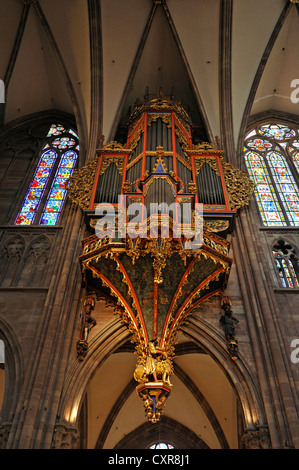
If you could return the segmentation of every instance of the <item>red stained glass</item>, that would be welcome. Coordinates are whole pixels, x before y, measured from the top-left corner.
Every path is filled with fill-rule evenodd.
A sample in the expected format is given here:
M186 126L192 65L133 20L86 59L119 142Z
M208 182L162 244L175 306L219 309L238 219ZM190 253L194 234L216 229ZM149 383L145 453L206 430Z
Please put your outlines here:
M78 135L72 129L68 129L61 125L53 124L50 129L47 136L50 140L44 147L40 160L23 202L22 206L15 221L15 225L30 225L34 222L45 193L49 190L49 194L39 223L42 225L55 225L58 221L66 196L66 183L71 176L76 164L78 153L71 150L65 152L64 149L71 147L78 147L77 143ZM52 173L56 166L56 173L54 179ZM69 136L64 134L72 134Z

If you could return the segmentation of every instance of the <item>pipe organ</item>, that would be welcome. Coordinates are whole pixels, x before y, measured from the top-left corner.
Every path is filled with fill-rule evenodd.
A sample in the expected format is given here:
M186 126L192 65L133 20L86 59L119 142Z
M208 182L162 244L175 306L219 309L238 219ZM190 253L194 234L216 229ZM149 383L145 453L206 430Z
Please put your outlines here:
M137 104L129 118L127 140L124 145L115 141L109 142L97 151L94 160L76 171L69 183L69 196L72 202L80 206L84 213L89 234L82 242L82 252L80 259L83 280L87 294L95 300L104 298L114 305L115 311L126 324L131 334L136 347L137 361L134 377L137 383L137 392L142 400L147 418L153 422L158 421L164 410L166 400L172 389L171 379L177 334L185 320L200 303L215 295L223 296L231 267L228 234L232 232L234 219L238 210L250 202L254 186L245 173L226 162L222 151L210 143L192 144L192 123L182 104L160 93L153 98ZM77 345L78 359L82 361L88 352L88 336L84 325L92 323L89 311L83 318L81 338ZM195 216L200 212L200 244L193 243L196 236ZM237 359L235 340L228 345L228 353L235 344L231 358ZM138 219L131 208L139 208Z

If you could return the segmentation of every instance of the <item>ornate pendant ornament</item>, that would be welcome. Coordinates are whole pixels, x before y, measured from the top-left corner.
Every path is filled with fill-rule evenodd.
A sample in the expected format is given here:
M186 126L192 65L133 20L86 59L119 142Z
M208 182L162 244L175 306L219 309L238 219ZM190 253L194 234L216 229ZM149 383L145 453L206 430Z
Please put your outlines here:
M215 295L222 295L226 286L232 262L229 256L230 243L226 237L233 229L234 218L237 210L250 202L254 186L246 174L224 161L222 152L212 144L206 143L194 146L191 139L191 121L182 106L160 93L151 100L141 103L133 110L129 124L127 143L123 145L113 142L98 150L94 161L75 173L69 184L69 197L84 210L87 226L92 234L82 241L83 251L80 260L83 279L87 293L81 327L81 338L77 345L78 359L83 360L88 350L88 333L95 324L91 314L97 299L104 298L114 303L115 312L126 323L136 347L137 361L134 377L138 384L136 390L143 403L148 421L157 422L163 413L166 401L172 390L171 378L178 331L191 313L201 302ZM225 336L229 335L229 305L225 302L221 305L225 312L221 322L225 327ZM234 360L237 356L236 341L230 331L229 352Z

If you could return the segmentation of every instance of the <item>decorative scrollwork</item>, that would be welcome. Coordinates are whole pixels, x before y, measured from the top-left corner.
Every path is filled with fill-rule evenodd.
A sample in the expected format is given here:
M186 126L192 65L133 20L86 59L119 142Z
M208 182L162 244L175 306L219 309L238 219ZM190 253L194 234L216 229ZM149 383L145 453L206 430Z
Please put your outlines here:
M113 153L118 152L122 152L125 150L124 146L120 143L116 141L109 141L101 150L106 152L108 151L112 151Z
M123 176L124 166L124 157L122 156L114 156L107 155L103 156L100 170L99 174L101 175L104 173L111 163L115 163L116 166L121 176L122 174Z
M208 164L217 175L220 176L220 172L219 168L218 161L217 157L206 157L208 158L202 157L198 157L200 158L194 158L194 161L195 171L197 175L204 164Z
M224 175L224 179L226 188L228 195L231 209L236 210L249 204L252 197L255 186L255 183L248 177L246 173L241 170L236 168L229 163L222 161L222 167Z
M229 225L229 221L221 220L215 220L213 221L206 221L205 224L205 228L210 231L213 232L219 232L228 229Z
M170 113L149 113L147 117L147 125L150 126L151 126L152 122L154 122L158 119L161 118L164 123L170 128L172 124L172 118Z
M79 169L75 170L72 176L68 181L67 186L68 192L68 196L72 202L76 204L84 210L88 209L90 204L96 173L98 166L99 159L99 155L97 155L94 160L83 167Z
M194 154L212 154L221 155L225 152L223 151L218 149L214 144L206 142L202 142L195 145L192 150L191 150L187 153Z
M144 131L144 120L136 129L136 130L133 134L132 138L129 143L129 146L132 152L135 149L140 139L141 135Z

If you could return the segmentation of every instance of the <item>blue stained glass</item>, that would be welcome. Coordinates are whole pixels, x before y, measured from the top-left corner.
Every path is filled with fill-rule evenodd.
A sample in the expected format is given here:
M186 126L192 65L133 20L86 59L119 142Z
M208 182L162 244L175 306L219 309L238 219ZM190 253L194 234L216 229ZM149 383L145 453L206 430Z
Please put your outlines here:
M77 158L77 153L71 150L64 153L61 158L58 168L49 193L48 199L46 204L40 221L40 225L56 225L59 219L60 214L63 206L67 191L65 188L66 183L71 176L75 167Z
M63 200L66 192L66 190L60 189L52 189L49 194L49 197L52 199L59 200Z
M149 448L152 449L174 449L174 446L170 444L162 443L164 442L159 442L159 443L151 445Z
M57 177L62 178L68 178L72 175L72 171L74 170L67 168L59 168L57 173Z
M63 178L57 177L53 183L53 188L58 189L64 189L67 181L68 181L68 178Z
M299 225L299 213L296 208L293 202L295 201L299 201L299 191L294 179L292 175L289 167L283 155L277 152L270 152L266 155L272 172L273 177L276 183L276 187L278 191L281 200L283 204L288 218L291 225L295 226ZM290 202L290 198L292 198L292 202Z
M74 159L70 158L65 158L61 161L61 165L59 165L63 168L73 168L74 163Z
M52 200L50 199L47 204L46 211L47 212L59 212L61 209L61 201Z
M68 137L62 137L55 139L52 144L53 146L58 148L61 149L66 149L75 145L76 143L76 141L75 140Z
M246 142L246 145L251 148L250 149L254 150L258 150L262 152L263 152L272 148L272 143L268 141L261 139L256 138L252 140Z
M72 134L73 135L78 139L79 139L78 135L74 130L70 129L68 129L68 133Z
M30 184L21 208L15 221L15 225L31 225L34 221L42 199L45 193L46 189L49 189L50 180L52 172L57 160L57 153L50 145L57 148L61 151L74 146L79 149L76 139L78 139L77 133L71 129L66 130L61 124L52 124L47 136L52 140L43 147L43 152L33 178ZM68 180L71 176L75 167L77 159L77 152L68 149L61 157L55 177L53 180L40 222L41 225L56 225L67 193L66 184ZM67 133L72 134L72 136L61 136Z
M58 221L59 213L48 213L44 212L40 222L41 225L56 225L57 221Z
M64 126L55 124L52 124L52 125L48 133L47 137L56 136L54 135L59 135L65 132L65 130Z
M16 225L31 225L33 222L39 206L42 197L50 176L52 170L57 156L56 152L52 150L49 150L42 154L37 168L24 200L20 211L15 222Z
M273 226L286 225L286 223L277 198L266 167L263 158L257 153L248 151L245 155L245 161L250 175L256 184L255 195L263 221L266 226Z
M259 128L258 133L266 137L270 137L275 139L279 141L284 140L286 140L296 136L296 135L295 131L289 128L288 126L279 124L271 124L262 126Z

